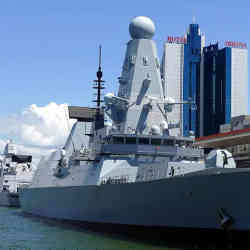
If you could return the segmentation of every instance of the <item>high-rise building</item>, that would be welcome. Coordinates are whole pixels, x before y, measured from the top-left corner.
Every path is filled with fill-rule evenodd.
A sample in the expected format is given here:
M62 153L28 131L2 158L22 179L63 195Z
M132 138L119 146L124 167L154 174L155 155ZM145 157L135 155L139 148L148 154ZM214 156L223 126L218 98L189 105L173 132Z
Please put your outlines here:
M177 101L192 101L196 103L199 101L200 68L201 50L205 43L205 37L200 33L199 24L190 24L187 34L182 37L168 37L167 41L164 45L164 53L161 67L163 80L165 88L165 95L173 98ZM171 130L172 135L189 135L190 131L199 131L199 115L197 115L197 110L192 109L192 105L177 105L169 116L170 127L176 127Z
M161 68L164 88L166 96L172 97L177 101L191 101L196 103L196 109L191 105L180 105L175 107L172 113L169 114L170 127L178 127L171 130L174 135L179 134L187 137L192 130L196 137L218 133L221 124L229 123L232 117L247 114L248 106L248 53L246 44L235 42L225 42L226 47L221 49L216 44L205 47L205 36L201 34L198 24L189 24L188 33L183 38L169 37L164 46L164 53Z
M184 54L184 46L185 38L177 38L169 37L167 42L164 45L164 53L162 61L162 67L161 71L164 85L163 83L164 97L168 96L173 98L178 101L183 99L183 76ZM181 126L182 110L183 110L181 105L175 105L173 112L169 113L168 118L169 122L169 126L172 127L171 132L174 135L181 135Z
M189 29L187 33L187 41L184 47L184 61L183 84L183 100L189 100L195 102L197 107L196 109L192 109L192 105L184 105L183 108L183 135L187 137L190 133L190 130L194 132L196 136L199 135L199 127L200 121L199 117L200 107L199 102L200 104L200 86L201 64L201 55L202 49L205 44L205 36L201 34L200 29L198 24L190 24Z
M248 107L248 52L245 46L241 48L227 47L220 49L219 50L218 43L213 45L208 46L203 49L203 77L200 84L201 88L200 95L201 99L200 106L200 135L203 136L218 133L221 124L230 123L232 117L243 115L247 115Z

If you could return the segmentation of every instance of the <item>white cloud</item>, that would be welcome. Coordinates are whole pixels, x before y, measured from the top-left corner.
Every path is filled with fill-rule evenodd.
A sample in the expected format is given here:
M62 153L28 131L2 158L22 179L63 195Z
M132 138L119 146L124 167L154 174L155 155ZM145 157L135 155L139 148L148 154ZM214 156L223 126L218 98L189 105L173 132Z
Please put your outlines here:
M69 133L69 128L74 123L68 120L67 105L65 104L61 104L59 105L51 101L47 106L39 107L37 105L33 104L22 113L22 118L23 122L20 127L20 134L22 138L25 142L41 146L47 146L63 144L65 140L65 138Z
M40 158L41 155L47 155L53 149L63 145L69 133L72 126L75 121L73 120L68 120L68 111L67 104L57 104L52 102L45 106L37 106L36 104L32 104L24 110L18 114L13 114L6 118L0 118L0 150L2 153L3 148L6 143L7 139L11 139L20 146L17 148L24 154L31 154L36 158Z
M6 143L4 140L0 139L0 152L3 152L4 147Z

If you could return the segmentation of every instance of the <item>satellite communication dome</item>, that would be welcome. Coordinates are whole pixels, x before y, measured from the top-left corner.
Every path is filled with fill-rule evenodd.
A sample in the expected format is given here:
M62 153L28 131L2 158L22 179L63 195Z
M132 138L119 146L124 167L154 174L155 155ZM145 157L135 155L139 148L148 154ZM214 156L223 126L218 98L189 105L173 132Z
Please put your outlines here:
M129 26L129 30L130 34L133 39L151 39L153 36L155 32L155 26L153 22L150 18L143 16L137 16L139 17L135 17L131 22Z
M153 125L151 128L151 131L153 135L160 135L160 129L157 125Z

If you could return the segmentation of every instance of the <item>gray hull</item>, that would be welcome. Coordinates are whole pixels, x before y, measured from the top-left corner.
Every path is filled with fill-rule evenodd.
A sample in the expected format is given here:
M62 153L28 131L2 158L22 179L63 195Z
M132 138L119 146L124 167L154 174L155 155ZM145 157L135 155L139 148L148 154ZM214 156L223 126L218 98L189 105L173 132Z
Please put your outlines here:
M20 207L19 196L17 193L4 192L0 192L0 206L15 207Z
M141 182L125 184L106 184L98 186L53 187L43 188L31 188L23 189L20 195L21 204L23 211L31 214L53 218L89 222L126 224L144 226L195 228L217 229L221 228L218 210L222 208L229 216L234 219L230 229L241 230L250 230L250 204L248 195L250 188L249 173L244 171L236 173L219 174L179 177L146 182Z

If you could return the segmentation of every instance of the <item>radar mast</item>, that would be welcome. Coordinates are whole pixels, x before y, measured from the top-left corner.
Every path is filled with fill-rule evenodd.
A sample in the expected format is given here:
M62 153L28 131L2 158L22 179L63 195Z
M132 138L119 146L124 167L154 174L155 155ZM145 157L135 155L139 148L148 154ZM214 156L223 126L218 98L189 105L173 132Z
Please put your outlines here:
M101 100L102 92L101 94L102 89L106 89L105 88L103 83L106 81L102 80L102 78L103 74L101 66L101 50L102 48L100 44L99 49L99 63L98 70L96 74L97 78L97 80L94 80L94 83L93 88L97 90L96 97L97 98L93 100L94 103L95 101L97 106L96 109L96 128L99 127L101 121L103 121L103 115L101 111L101 102L103 102L102 98Z
M100 112L100 107L102 101L103 103L103 100L101 100L101 90L104 89L105 89L104 84L102 84L106 81L102 80L102 78L103 74L101 66L101 50L102 48L100 44L99 49L99 63L98 70L96 74L97 78L97 80L94 80L94 84L93 88L97 90L96 97L96 99L92 102L96 102L97 104L97 112Z

